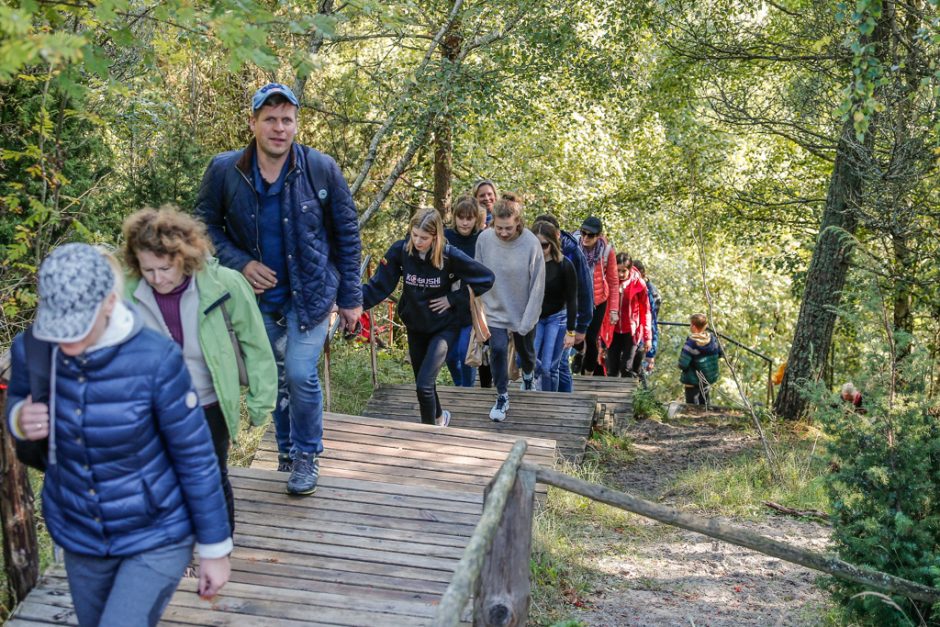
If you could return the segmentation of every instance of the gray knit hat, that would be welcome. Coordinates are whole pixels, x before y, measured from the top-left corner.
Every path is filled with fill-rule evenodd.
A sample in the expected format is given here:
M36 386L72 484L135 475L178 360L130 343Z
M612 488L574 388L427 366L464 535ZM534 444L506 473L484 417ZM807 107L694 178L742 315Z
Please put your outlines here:
M73 243L58 247L42 262L39 272L39 303L33 327L33 335L40 340L52 342L78 342L89 334L104 301L114 288L115 278L107 259L93 247L87 244Z

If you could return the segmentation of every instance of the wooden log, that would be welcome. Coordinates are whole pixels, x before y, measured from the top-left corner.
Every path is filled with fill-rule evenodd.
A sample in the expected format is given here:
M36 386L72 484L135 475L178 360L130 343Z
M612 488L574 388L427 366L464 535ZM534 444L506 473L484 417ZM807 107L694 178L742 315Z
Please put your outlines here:
M475 589L473 623L474 627L520 627L526 625L531 592L530 574L532 523L535 489L535 473L530 470L518 472L498 529L484 560L483 567Z
M829 574L833 576L891 594L896 594L933 604L940 601L940 590L885 573L864 569L834 557L792 546L742 528L725 524L715 520L680 512L676 509L641 499L632 495L614 490L541 467L525 464L522 468L536 471L536 480L663 523L692 531Z
M435 627L452 627L459 624L462 612L468 600L483 566L484 557L490 546L499 525L519 468L527 447L526 441L520 439L515 444L494 478L489 492L485 500L483 513L457 567L447 589L442 597L432 624Z
M3 552L8 594L13 606L20 602L36 585L39 575L39 555L36 529L34 497L26 467L17 460L12 435L8 433L5 407L7 398L7 385L10 366L10 353L8 351L0 357L0 406L5 409L0 417L0 522L3 532Z

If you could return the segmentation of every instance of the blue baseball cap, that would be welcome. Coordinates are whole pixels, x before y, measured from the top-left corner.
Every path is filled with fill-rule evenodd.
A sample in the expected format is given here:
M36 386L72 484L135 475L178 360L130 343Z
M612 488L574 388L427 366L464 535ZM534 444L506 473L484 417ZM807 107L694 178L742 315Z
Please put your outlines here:
M276 94L281 94L293 105L299 108L300 105L298 100L290 88L285 85L278 83L269 83L256 91L252 98L252 112L254 113L264 105L268 98Z

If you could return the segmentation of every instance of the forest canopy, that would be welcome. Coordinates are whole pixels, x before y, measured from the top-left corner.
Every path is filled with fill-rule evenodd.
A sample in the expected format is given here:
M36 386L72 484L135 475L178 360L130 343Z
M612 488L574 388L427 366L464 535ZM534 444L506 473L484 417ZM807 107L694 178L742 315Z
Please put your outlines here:
M550 211L571 231L588 215L601 216L616 248L642 260L664 297L662 319L681 321L711 305L719 330L779 362L791 359L786 385L802 400L806 382L875 378L903 369L902 359L918 347L925 354L917 385L932 396L940 383L937 278L937 182L940 19L936 0L899 3L865 0L854 3L662 0L657 2L503 0L258 2L253 0L48 2L17 1L0 6L0 227L3 346L27 323L35 303L35 269L50 248L69 240L116 243L122 218L139 207L173 203L189 211L210 156L248 142L248 99L259 85L275 80L291 85L301 100L299 140L335 156L350 183L360 212L365 250L377 254L402 234L408 217L417 207L434 206L446 214L450 202L484 175L527 198L527 216ZM766 365L740 355L746 387L759 396L764 387ZM783 414L802 414L806 407L784 394ZM665 338L677 344L683 334L673 329Z

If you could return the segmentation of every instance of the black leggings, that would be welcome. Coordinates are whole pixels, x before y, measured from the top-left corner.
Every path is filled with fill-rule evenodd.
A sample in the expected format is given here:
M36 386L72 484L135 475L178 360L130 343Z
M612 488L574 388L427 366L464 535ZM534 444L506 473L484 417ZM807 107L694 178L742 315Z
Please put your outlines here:
M210 431L216 456L218 461L221 478L221 483L226 503L230 529L234 534L234 498L233 491L228 474L227 461L230 444L230 436L225 417L218 403L214 403L203 408Z
M594 308L594 316L587 330L585 341L585 352L581 370L583 374L592 374L596 376L604 376L604 367L598 361L598 338L601 326L604 320L607 302L605 301Z
M445 362L449 348L455 341L460 328L447 328L434 333L428 333L407 329L410 358L415 377L417 398L420 410L421 423L433 425L437 417L442 416L442 410L436 390L436 381L439 373Z
M607 376L612 377L619 377L636 376L637 373L634 370L636 347L632 334L628 333L614 333L607 355Z

